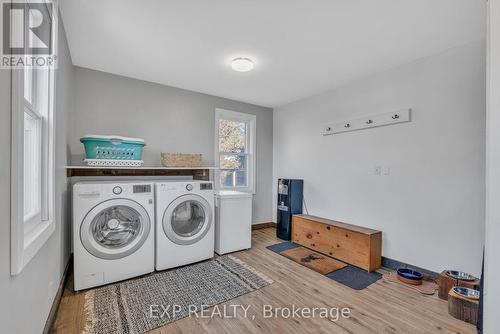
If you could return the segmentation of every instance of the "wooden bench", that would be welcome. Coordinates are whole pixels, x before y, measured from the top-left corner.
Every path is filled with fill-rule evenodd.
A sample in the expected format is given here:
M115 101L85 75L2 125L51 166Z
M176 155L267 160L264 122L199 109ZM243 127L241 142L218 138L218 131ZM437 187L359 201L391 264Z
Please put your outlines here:
M382 232L375 230L322 218L308 215L294 215L292 218L292 241L296 243L326 255L328 255L348 263L367 270L372 271L379 269L381 264Z

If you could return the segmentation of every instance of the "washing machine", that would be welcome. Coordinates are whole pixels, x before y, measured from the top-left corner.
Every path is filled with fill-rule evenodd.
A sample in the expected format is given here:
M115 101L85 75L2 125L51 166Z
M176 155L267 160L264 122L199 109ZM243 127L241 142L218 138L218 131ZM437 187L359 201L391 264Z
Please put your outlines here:
M104 182L87 182L73 184L73 227L74 261L74 290L80 290L126 279L149 273L154 271L154 183L142 182L124 182L120 183Z
M171 182L156 183L156 270L162 270L181 266L212 258L214 254L214 196L213 183L204 181L175 181Z

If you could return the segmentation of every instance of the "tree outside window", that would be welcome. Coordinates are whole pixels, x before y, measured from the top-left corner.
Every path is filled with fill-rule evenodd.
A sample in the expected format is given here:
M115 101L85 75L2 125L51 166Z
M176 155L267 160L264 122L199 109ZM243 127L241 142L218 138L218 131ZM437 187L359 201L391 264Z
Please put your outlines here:
M251 115L225 111L221 111L217 118L217 132L218 140L217 144L219 165L220 169L219 174L219 182L220 188L236 188L242 190L253 188L252 180L253 172L252 156L253 150L253 142L252 127L254 127L254 123L255 116Z

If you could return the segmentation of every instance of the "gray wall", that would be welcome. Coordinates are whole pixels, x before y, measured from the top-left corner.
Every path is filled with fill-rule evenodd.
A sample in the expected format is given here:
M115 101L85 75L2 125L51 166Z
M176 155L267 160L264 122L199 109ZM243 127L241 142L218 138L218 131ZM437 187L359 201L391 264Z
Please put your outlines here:
M500 1L488 1L489 23L487 39L488 47L488 97L487 102L488 106L487 119L487 153L486 182L487 186L486 203L486 236L484 282L484 298L483 333L493 333L498 332L498 306L500 302L500 286L497 281L500 274L500 262L498 258L500 251L500 244L497 239L500 234L500 121Z
M256 194L254 198L253 223L269 222L272 218L270 185L272 177L272 138L273 122L272 109L185 90L142 81L82 68L76 67L75 96L75 113L72 119L70 145L74 163L80 164L84 151L79 138L86 134L111 134L144 138L147 144L143 158L146 165L160 165L160 152L203 153L204 165L214 166L214 135L215 109L220 108L257 115L256 169Z
M0 320L2 333L19 334L41 333L45 323L69 257L69 230L67 184L64 166L67 164L69 157L67 145L67 131L68 115L72 107L72 98L74 75L74 70L68 49L61 17L59 23L59 66L57 70L56 107L56 139L57 143L56 152L56 228L55 232L19 275L14 277L10 276L10 177L9 162L3 161L0 165L0 219L0 285ZM10 71L6 70L0 70L0 143L0 156L4 157L10 156L10 104L11 100Z
M383 255L398 260L436 271L453 268L479 275L484 234L485 176L485 42L476 42L381 73L362 79L338 89L275 109L275 176L305 178L304 194L310 214L383 230ZM408 123L356 131L323 137L321 133L324 125L331 122L367 115L394 111L409 107L413 108L412 121ZM374 175L375 165L390 168L390 175Z

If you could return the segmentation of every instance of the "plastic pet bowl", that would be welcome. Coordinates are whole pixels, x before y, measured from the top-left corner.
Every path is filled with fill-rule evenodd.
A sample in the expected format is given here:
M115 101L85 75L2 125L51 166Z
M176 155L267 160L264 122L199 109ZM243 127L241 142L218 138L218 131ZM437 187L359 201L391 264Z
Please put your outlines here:
M422 283L423 276L420 272L405 268L401 268L397 270L397 276L398 278L401 282L413 285L421 285Z

